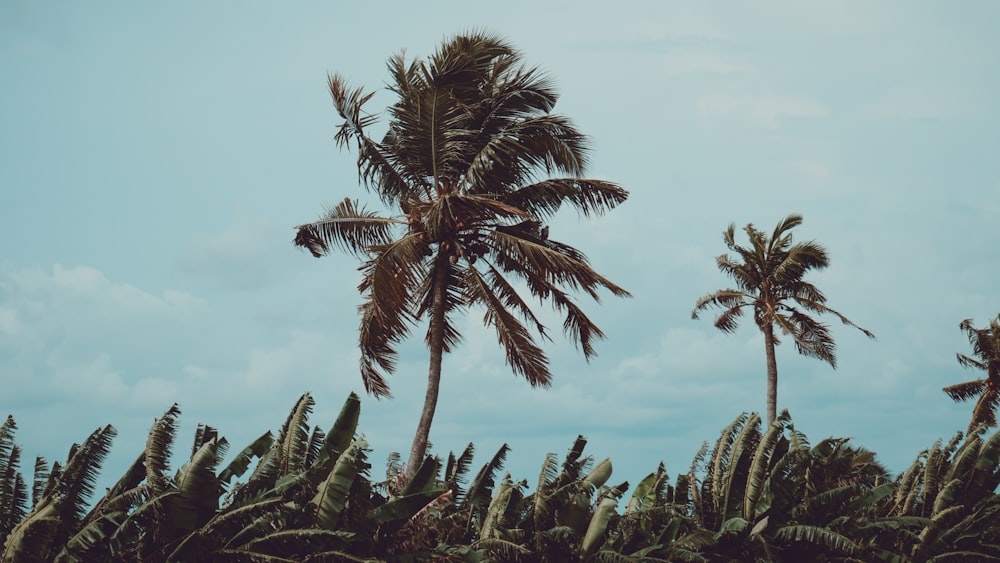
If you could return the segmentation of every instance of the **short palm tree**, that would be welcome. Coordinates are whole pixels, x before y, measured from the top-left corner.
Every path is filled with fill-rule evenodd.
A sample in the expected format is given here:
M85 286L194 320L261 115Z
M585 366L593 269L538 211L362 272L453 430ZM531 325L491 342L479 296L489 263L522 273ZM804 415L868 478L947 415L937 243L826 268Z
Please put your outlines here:
M719 269L735 281L738 288L720 290L699 298L691 317L698 318L699 312L713 306L723 310L714 322L715 327L727 333L735 332L745 308L752 308L755 323L764 336L767 367L767 401L768 423L775 422L777 407L777 372L775 348L780 342L774 328L793 339L800 354L821 359L836 368L835 343L828 326L816 320L812 315L827 313L837 316L843 323L859 329L867 336L875 338L871 332L856 325L842 314L825 305L826 297L817 287L803 279L807 272L827 268L829 261L826 250L814 241L794 243L791 230L803 223L800 215L792 214L780 221L770 237L749 223L744 229L750 240L750 247L738 246L735 241L735 227L732 223L723 234L725 245L738 256L722 255L716 259Z
M988 377L950 386L942 390L955 401L966 401L978 397L969 426L969 433L980 424L997 427L997 410L1000 403L1000 314L987 328L975 329L970 318L960 322L960 329L966 333L973 351L973 356L957 354L958 362L964 367L971 367L986 371Z
M580 289L596 300L601 287L620 297L630 294L594 271L581 251L549 238L545 221L566 203L586 216L605 212L623 202L629 193L614 183L582 178L587 160L587 140L567 118L549 113L558 98L550 82L536 69L523 66L521 55L501 38L473 32L447 41L430 58L407 63L402 53L389 60L390 89L398 99L389 109L388 132L377 142L367 132L377 119L362 110L373 94L347 87L340 76L331 76L329 85L336 110L344 120L335 137L340 146L356 144L360 178L394 215L381 216L348 199L328 211L321 220L299 226L295 242L319 258L336 245L362 258L360 349L362 379L368 392L378 397L390 395L385 376L396 368L397 344L425 317L429 319L425 341L430 351L429 376L423 410L408 460L408 475L421 464L437 402L443 353L453 350L462 338L452 319L474 305L485 309L484 322L495 329L509 366L535 386L549 386L551 377L547 358L533 336L549 337L517 287L522 284L532 296L549 301L566 316L563 328L589 359L594 353L593 340L604 336L577 304L571 293Z

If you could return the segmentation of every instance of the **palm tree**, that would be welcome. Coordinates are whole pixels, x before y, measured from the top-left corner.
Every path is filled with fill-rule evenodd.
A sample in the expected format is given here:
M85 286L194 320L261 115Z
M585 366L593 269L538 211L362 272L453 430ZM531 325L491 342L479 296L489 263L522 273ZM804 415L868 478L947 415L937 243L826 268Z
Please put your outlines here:
M828 313L837 316L843 323L857 328L870 338L875 338L871 332L856 325L842 314L826 306L826 297L816 286L802 279L809 270L822 270L830 264L825 248L813 241L794 243L790 230L802 224L801 215L793 214L780 221L770 237L749 223L744 229L750 240L750 247L738 246L735 241L735 226L731 224L723 235L726 246L739 256L721 255L716 260L719 269L734 279L739 288L720 290L699 298L691 317L696 319L701 311L713 306L723 309L713 324L727 334L735 331L746 307L752 308L755 323L764 336L767 367L767 396L768 424L773 423L776 417L777 368L774 347L781 343L774 330L776 325L783 335L792 336L799 354L820 359L836 368L835 343L828 326L809 315Z
M975 357L957 353L958 362L964 367L973 367L987 372L986 378L966 382L944 388L943 391L956 402L964 401L978 397L968 429L970 433L980 424L997 427L997 409L1000 402L1000 314L987 328L979 329L973 328L971 318L960 322L960 329L966 332Z
M548 359L533 335L548 338L547 331L517 289L522 284L532 296L549 301L566 316L563 328L589 358L594 355L593 340L605 336L579 307L570 292L581 290L597 300L600 287L619 297L629 293L594 271L581 251L549 238L545 222L565 203L587 216L602 213L625 201L629 192L612 182L582 178L587 161L587 139L564 117L550 113L558 97L549 80L537 69L525 67L520 54L501 38L477 32L447 40L430 58L407 63L402 52L389 60L390 90L397 98L389 112L388 130L380 142L370 138L368 130L378 119L362 110L374 94L348 88L341 76L330 76L329 85L336 110L344 120L335 137L339 146L355 143L360 178L395 215L381 216L348 199L327 212L321 220L298 227L295 243L319 258L336 246L362 258L360 349L362 379L367 391L379 398L391 395L385 376L396 369L397 345L421 319L429 318L425 341L431 354L424 406L408 460L407 475L421 465L438 397L443 353L452 351L462 338L452 319L474 305L485 309L484 324L494 327L511 369L534 386L550 386Z

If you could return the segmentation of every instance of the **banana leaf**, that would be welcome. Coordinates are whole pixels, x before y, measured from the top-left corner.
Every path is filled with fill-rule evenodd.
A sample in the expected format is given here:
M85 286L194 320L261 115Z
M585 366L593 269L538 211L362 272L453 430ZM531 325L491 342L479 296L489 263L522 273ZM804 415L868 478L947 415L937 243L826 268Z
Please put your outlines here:
M334 530L340 514L347 502L351 487L358 473L357 452L368 445L364 440L360 439L348 447L346 451L339 456L335 465L325 480L320 484L316 494L310 502L312 520L315 526L322 529Z

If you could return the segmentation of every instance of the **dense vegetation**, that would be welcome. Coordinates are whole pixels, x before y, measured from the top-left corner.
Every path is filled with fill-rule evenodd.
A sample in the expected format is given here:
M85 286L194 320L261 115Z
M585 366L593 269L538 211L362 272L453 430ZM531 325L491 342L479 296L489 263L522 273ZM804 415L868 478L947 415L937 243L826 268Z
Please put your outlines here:
M298 400L277 433L266 432L221 467L229 444L213 427L198 425L188 460L175 472L169 465L180 412L175 404L153 423L145 446L113 487L91 505L94 485L115 432L110 426L97 429L81 443L72 446L64 464L36 460L31 482L20 474L20 448L14 444L15 423L10 417L0 428L0 538L3 562L62 561L180 562L403 561L981 561L1000 559L1000 433L986 434L984 425L920 452L911 467L893 479L873 453L840 437L810 442L783 412L769 427L755 414L743 414L724 430L710 449L706 443L686 472L671 479L662 463L634 484L612 481L612 460L596 462L584 453L586 440L579 436L562 459L549 453L536 480L516 480L502 470L509 448L505 445L472 474L474 446L442 459L428 455L409 479L397 457L392 457L384 480L372 481L366 441L358 435L360 399L352 394L327 432L309 422L313 400L307 393Z

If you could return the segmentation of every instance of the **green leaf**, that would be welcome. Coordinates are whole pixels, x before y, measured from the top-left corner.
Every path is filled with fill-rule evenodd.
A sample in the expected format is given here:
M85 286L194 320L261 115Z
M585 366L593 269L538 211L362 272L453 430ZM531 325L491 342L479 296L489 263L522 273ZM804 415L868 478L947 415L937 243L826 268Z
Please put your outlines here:
M273 434L268 430L246 447L238 454L234 458L218 476L218 480L222 483L228 484L234 477L239 478L245 473L254 457L261 458L270 448L274 441Z
M310 504L314 526L324 529L331 530L335 529L339 516L347 502L349 493L358 472L358 463L357 452L368 445L364 440L360 439L352 444L346 451L339 456L335 465L327 477L320 485Z
M822 527L805 525L793 525L780 528L775 534L775 539L791 542L799 542L820 545L844 554L851 555L858 551L858 546L848 538L836 532Z
M376 522L387 523L397 523L407 520L446 492L446 488L436 488L396 497L373 510L371 516Z
M357 394L351 392L333 425L327 433L325 442L313 467L320 467L324 468L335 461L353 442L360 416L360 400Z
M413 476L407 483L404 489L401 493L401 496L405 496L431 489L432 488L438 491L439 487L435 487L437 474L440 464L438 460L431 456L426 456L416 472Z
M220 495L223 489L215 473L216 468L225 454L228 444L225 438L214 437L202 445L187 464L180 470L176 488L178 495L172 498L168 504L168 521L171 527L180 532L191 532L209 521L218 509Z
M609 495L602 498L588 526L581 545L582 556L587 557L592 554L603 544L609 521L614 514L618 503L613 496Z

